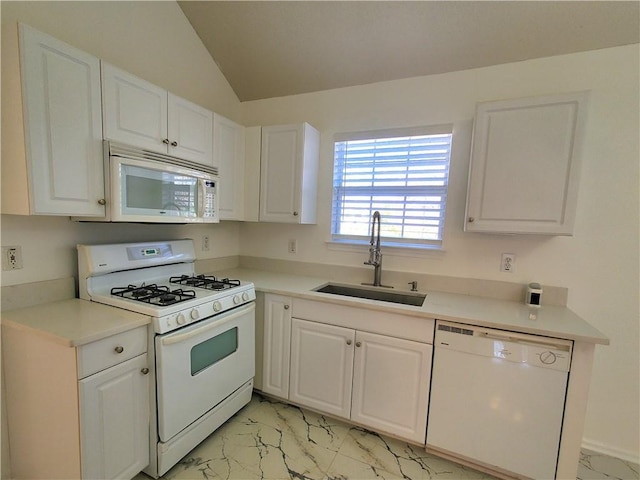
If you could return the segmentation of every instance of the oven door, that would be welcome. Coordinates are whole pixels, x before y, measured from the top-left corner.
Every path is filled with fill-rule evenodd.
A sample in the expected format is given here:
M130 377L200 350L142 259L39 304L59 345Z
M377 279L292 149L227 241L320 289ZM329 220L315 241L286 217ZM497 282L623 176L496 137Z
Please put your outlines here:
M158 433L161 441L166 442L214 407L254 376L255 341L254 337L255 323L255 305L254 302L209 318L187 327L155 338L158 416Z

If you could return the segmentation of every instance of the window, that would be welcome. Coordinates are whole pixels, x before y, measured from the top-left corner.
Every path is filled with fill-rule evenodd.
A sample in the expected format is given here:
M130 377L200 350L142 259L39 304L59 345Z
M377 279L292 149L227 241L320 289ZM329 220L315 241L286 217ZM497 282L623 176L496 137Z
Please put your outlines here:
M407 246L427 248L439 248L442 242L452 135L452 125L338 135L335 139L332 223L332 241L352 243L368 243L371 235L371 219L374 212L379 210L381 217L381 234L382 244L388 246Z

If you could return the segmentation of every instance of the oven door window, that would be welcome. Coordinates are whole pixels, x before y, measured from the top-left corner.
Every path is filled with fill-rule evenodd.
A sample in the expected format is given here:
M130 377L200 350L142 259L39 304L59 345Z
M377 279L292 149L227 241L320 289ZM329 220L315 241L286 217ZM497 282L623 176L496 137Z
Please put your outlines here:
M192 347L190 355L191 375L194 376L237 351L238 347L238 328L235 327L214 337L208 339Z
M196 177L165 171L122 164L121 169L122 188L120 192L123 213L127 215L149 215L181 217L197 217L198 205L198 181Z

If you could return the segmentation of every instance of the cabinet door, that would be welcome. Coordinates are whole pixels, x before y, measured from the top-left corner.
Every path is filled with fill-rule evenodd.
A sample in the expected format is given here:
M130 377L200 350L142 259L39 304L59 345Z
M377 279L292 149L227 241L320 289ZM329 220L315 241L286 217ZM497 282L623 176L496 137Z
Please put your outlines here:
M297 403L340 417L350 418L351 399L355 330L293 318L292 322L291 353L290 400Z
M213 132L214 163L219 169L220 185L219 202L220 220L244 220L244 175L245 153L245 128L226 118L214 113Z
M105 216L105 207L98 202L104 199L104 184L100 87L100 68L99 59L24 25L20 25L20 41L25 120L26 149L30 182L29 188L30 214Z
M149 376L142 370L147 368L147 353L139 356L79 381L81 432L82 476L86 479L103 479L132 478L149 464Z
M168 137L169 141L168 154L212 167L213 163L213 112L168 92Z
M576 93L483 103L478 104L474 129L465 225L465 230L475 232L516 233L572 235L577 199L586 98L586 93Z
M353 421L369 426L378 431L386 432L414 442L425 444L427 411L428 405L432 351L431 345L363 332L357 332L354 365L353 394L351 416Z
M270 126L262 128L261 171L260 208L260 221L268 222L299 223L300 213L301 183L301 163L303 152L303 136L302 125L286 125L282 126Z
M266 393L272 394L285 399L289 398L289 377L291 334L291 298L266 293L264 303L264 333L263 356L263 379L262 390Z
M102 61L102 80L103 102L104 134L105 139L111 140L161 153L167 153L168 132L167 119L167 91Z

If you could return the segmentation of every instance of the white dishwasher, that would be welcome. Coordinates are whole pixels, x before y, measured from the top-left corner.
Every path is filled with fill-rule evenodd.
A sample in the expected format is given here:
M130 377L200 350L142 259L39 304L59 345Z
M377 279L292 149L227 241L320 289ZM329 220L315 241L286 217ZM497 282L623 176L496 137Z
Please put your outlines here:
M555 479L572 345L572 341L509 332L437 320L434 344L434 357L427 431L427 448L497 469L514 473L521 477L539 479Z

